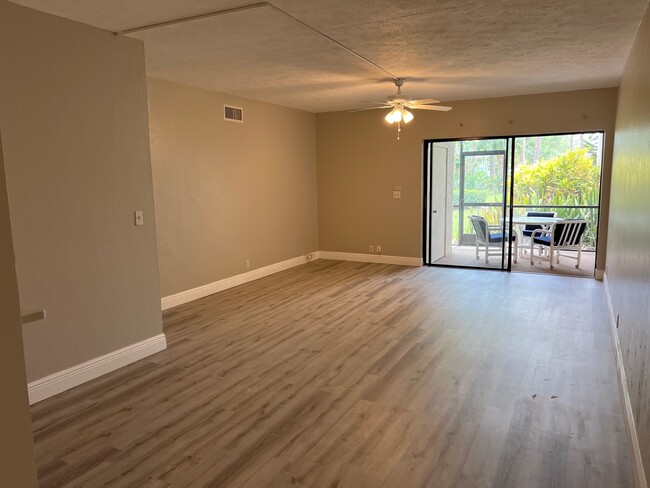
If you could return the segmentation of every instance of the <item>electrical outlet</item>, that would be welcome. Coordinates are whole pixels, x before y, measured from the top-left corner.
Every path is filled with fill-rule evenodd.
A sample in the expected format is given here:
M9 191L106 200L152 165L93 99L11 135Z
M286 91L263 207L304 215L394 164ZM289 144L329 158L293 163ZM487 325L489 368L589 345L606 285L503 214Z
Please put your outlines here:
M245 267L246 269L250 269L251 266L250 259L246 259L245 262Z
M382 250L382 246L380 245L376 245L376 252L379 254L381 254Z
M140 226L144 225L143 212L142 210L138 210L134 211L134 223L136 226Z
M374 247L373 245L369 245L369 251L370 253L374 253Z

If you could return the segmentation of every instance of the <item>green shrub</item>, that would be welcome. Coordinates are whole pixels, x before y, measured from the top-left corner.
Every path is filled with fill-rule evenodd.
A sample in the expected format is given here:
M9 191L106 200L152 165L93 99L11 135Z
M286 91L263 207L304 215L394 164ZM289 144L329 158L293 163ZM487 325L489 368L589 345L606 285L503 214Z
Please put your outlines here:
M599 193L600 168L596 163L594 157L590 155L587 149L570 150L563 154L547 160L542 160L535 164L520 165L515 169L514 200L515 205L585 206L598 205ZM591 222L584 241L587 248L595 248L598 216L597 209L538 209L549 211L555 210L560 218L582 218L587 219Z
M566 205L598 205L598 195L600 171L593 158L589 156L586 149L570 150L570 151L549 160L542 160L535 164L518 166L515 172L514 198L515 204Z

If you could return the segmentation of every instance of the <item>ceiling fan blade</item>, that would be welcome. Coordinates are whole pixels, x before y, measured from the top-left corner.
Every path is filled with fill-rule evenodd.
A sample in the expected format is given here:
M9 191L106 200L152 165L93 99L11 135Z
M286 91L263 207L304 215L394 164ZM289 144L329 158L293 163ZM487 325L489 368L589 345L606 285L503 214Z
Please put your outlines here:
M428 104L436 104L441 102L439 100L431 99L420 99L418 100L412 100L408 103L417 104L415 105Z
M381 106L365 108L362 109L350 110L345 113L351 113L378 109L391 108L391 106L389 105L384 105L386 106Z
M387 105L387 102L385 101L380 102L374 101L361 101L361 103L371 104L376 105L380 105L382 106Z
M417 106L409 107L415 110L422 110L441 111L448 111L452 109L453 108L448 106L432 105L415 105Z

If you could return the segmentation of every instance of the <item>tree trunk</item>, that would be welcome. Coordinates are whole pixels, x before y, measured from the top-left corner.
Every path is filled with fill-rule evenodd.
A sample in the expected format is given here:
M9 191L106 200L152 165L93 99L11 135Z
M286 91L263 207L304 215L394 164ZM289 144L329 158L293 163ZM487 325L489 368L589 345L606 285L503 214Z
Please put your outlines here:
M535 143L533 157L533 163L537 163L539 160L541 149L541 145L542 141L540 136L535 138Z

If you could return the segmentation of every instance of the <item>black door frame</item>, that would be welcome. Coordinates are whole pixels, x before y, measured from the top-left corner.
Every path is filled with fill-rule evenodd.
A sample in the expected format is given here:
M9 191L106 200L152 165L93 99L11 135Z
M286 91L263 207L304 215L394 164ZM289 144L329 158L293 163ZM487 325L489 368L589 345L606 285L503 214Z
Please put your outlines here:
M512 242L508 242L508 255L507 264L505 260L505 240L502 244L501 267L497 268L457 265L453 265L429 263L430 257L430 241L428 233L428 226L430 225L429 210L432 184L430 180L431 176L429 169L429 159L431 155L431 149L435 143L472 141L477 140L505 140L505 150L483 151L469 151L464 154L476 153L474 155L492 153L504 155L503 200L504 215L509 206L506 198L509 192L512 198L513 191L507 192L508 175L514 163L514 158L509 156L514 154L514 150L510 149L512 136L490 136L487 137L451 138L445 139L429 139L423 141L423 242L423 265L445 267L473 269L482 269L498 271L511 271ZM502 232L506 233L506 219L504 219ZM512 212L510 212L508 222L512 222ZM463 229L459 227L459 241ZM512 224L508 225L508 231L511 232ZM459 209L463 207L459 197ZM465 176L461 172L461 178Z
M598 243L601 229L603 171L606 149L606 130L570 131L564 132L517 134L498 136L480 136L468 137L427 139L423 140L423 169L422 192L423 197L422 218L423 225L422 252L424 266L447 267L465 269L482 269L496 271L512 271L511 257L512 253L512 243L509 243L508 262L504 267L505 252L502 252L502 268L483 268L473 266L438 264L428 262L430 257L429 250L430 243L427 235L429 222L427 215L430 196L427 182L430 177L428 168L430 149L434 143L505 139L510 141L506 146L509 153L509 164L505 165L509 170L504 172L504 204L508 185L510 187L509 196L506 207L508 212L510 224L506 230L505 219L502 232L512 232L512 222L514 211L513 201L514 197L514 177L507 186L506 172L514 176L515 149L515 141L520 138L533 137L546 137L585 134L601 134L602 142L599 183L598 210L598 223L596 229L596 245L594 266L597 265L599 249Z

